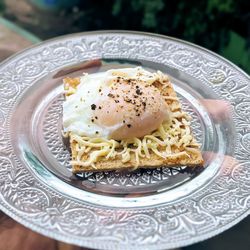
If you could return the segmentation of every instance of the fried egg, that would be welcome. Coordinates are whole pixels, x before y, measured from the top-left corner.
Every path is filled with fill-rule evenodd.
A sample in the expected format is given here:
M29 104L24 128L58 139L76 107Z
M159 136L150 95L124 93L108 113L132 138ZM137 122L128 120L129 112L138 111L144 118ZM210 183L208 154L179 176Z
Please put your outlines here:
M162 122L169 119L169 109L165 101L158 88L151 84L157 80L157 75L138 67L136 68L130 68L114 69L103 72L92 74L84 74L80 79L80 84L78 85L75 93L69 96L63 105L63 122L64 132L72 132L78 135L94 138L98 137L119 140L137 137L139 138L150 133L158 128Z

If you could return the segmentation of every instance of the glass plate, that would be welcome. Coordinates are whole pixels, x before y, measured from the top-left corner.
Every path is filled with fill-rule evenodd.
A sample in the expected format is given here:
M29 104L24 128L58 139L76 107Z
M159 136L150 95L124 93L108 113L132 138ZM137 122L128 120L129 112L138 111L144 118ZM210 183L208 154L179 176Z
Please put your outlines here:
M92 248L105 249L164 249L183 246L206 239L223 231L232 226L249 214L250 202L250 124L249 77L234 65L215 54L192 44L172 38L152 34L116 31L84 33L66 36L43 42L14 56L0 65L0 175L1 209L10 216L31 229L50 237L70 243ZM62 79L66 76L78 76L85 72L100 72L112 68L132 67L141 66L151 71L160 70L169 75L184 109L192 118L191 127L196 138L201 144L205 163L203 168L189 168L177 166L172 168L161 168L124 173L110 172L89 173L72 175L69 160L70 156L61 135L61 129L63 92Z

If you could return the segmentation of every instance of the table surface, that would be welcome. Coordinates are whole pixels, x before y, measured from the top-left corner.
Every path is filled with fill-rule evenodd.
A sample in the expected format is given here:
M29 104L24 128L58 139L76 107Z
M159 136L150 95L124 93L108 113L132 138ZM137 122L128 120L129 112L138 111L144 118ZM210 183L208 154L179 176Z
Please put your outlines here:
M2 212L0 212L0 250L42 250L82 250L87 249L54 240L36 233L16 222ZM206 241L182 248L184 250L214 250L220 249L235 250L233 249L242 250L250 250L250 215L247 218L234 227L223 233ZM0 22L0 61L1 61L13 54L29 46L31 46L36 39L31 39L27 33L18 31L14 28Z

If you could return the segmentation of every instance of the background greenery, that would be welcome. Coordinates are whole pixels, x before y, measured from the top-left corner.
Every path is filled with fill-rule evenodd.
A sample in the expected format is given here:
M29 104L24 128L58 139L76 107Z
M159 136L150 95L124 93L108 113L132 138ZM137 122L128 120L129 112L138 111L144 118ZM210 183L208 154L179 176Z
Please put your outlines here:
M5 6L3 0L0 0L0 13L4 10Z
M77 0L71 0L71 6L67 0L67 6L64 0L31 0L18 0L30 3L32 2L35 7L29 15L31 19L30 23L19 22L14 13L10 14L3 14L8 18L32 32L40 38L45 39L55 36L70 33L82 31L106 29L120 29L145 31L163 34L186 40L197 44L214 51L234 62L250 74L250 0L181 0L177 1L163 0ZM48 7L42 10L39 7L38 2L46 2ZM3 10L3 4L4 0L0 0L0 11ZM5 0L6 2L14 0Z
M82 1L79 7L79 18L74 24L85 30L106 29L122 29L148 31L176 37L195 43L214 51L224 56L233 61L250 73L250 1L244 0L208 0L204 1L200 0L183 0L179 1L149 0L115 0L111 1L106 0L97 2L98 1Z

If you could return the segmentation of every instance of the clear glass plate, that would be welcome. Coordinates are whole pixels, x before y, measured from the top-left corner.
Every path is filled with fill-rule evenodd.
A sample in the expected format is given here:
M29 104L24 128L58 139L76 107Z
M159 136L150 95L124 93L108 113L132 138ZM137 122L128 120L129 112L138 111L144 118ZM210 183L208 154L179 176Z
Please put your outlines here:
M1 208L10 216L34 230L51 237L71 243L98 249L144 249L164 249L187 245L215 235L235 224L249 213L250 201L250 171L249 160L250 144L249 77L235 66L211 52L191 44L171 38L151 34L118 32L111 31L86 33L57 38L40 44L9 59L0 66L0 167ZM191 168L177 166L172 168L159 168L151 170L138 170L134 172L102 172L73 175L69 163L70 155L61 135L63 91L62 80L65 76L78 76L85 72L94 73L113 68L132 67L140 66L151 71L160 70L169 75L184 109L192 118L191 128L196 138L201 145L205 163L203 168Z

